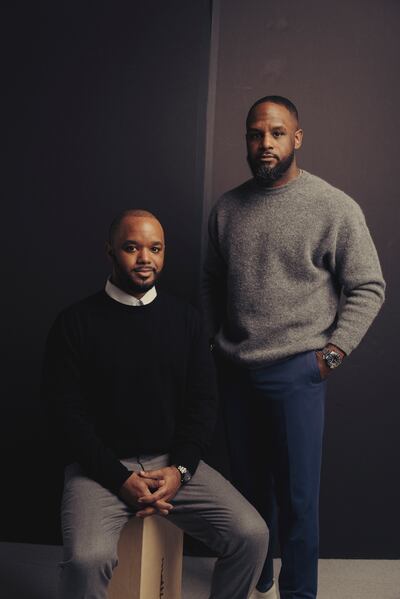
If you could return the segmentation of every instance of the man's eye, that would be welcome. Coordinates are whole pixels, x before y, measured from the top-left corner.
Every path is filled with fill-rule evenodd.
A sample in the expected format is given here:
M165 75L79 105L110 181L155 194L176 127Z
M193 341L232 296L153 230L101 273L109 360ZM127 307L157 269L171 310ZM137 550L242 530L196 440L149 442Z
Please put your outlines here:
M161 249L162 248L157 247L153 247L152 250L153 253L159 253Z
M281 131L277 131L272 134L276 137L279 137L285 134Z
M259 133L248 133L247 138L252 141L260 140L261 138L261 134Z
M136 246L130 245L129 246L125 246L125 251L132 253L136 251L137 250Z

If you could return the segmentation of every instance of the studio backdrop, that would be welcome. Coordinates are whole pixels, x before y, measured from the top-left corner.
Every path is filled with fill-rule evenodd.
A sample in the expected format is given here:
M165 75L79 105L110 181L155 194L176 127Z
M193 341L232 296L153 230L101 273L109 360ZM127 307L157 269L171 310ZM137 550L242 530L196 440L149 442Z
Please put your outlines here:
M298 107L305 136L298 164L355 197L364 211L379 252L388 286L388 301L361 346L330 380L321 497L321 557L399 558L399 531L398 434L399 408L396 371L396 333L399 329L397 144L399 94L399 4L392 1L350 0L345 2L241 0L176 0L152 3L20 2L3 15L4 29L5 136L7 149L3 186L3 406L1 422L2 489L1 540L45 543L60 542L57 516L62 474L53 462L39 392L41 364L46 332L60 309L102 287L110 269L103 249L109 223L117 212L130 206L152 210L165 226L167 242L166 268L161 285L197 304L206 219L212 204L221 193L249 177L245 159L244 120L250 104L261 95L278 94L291 98ZM221 442L211 451L210 460L226 467Z

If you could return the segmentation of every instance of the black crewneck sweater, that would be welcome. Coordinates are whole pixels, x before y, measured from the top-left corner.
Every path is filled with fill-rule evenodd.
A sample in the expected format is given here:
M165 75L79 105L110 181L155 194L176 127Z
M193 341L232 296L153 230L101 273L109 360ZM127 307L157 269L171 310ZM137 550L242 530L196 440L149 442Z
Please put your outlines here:
M102 291L62 311L49 332L45 356L43 380L43 394L55 418L57 436L61 446L65 464L76 460L89 476L116 494L131 472L121 463L120 458L157 453L169 453L171 464L183 464L194 474L200 458L210 440L216 416L215 374L206 338L203 332L199 315L193 307L168 294L159 292L155 300L149 304L138 307L127 306L114 300Z

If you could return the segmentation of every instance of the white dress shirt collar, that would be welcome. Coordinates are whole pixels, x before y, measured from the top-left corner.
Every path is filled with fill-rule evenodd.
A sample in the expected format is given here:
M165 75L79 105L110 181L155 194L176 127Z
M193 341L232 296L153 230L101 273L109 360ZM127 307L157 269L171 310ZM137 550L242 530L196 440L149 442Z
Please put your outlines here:
M151 303L156 298L157 294L156 288L154 286L143 295L141 299L139 299L125 292L115 285L108 279L105 286L105 291L109 297L120 303L130 306L134 306L136 307L146 305Z

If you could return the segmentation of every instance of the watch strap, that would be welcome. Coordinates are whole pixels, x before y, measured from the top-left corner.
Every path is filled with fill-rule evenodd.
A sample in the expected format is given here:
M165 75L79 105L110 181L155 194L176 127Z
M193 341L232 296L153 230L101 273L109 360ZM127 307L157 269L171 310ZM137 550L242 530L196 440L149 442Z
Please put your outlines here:
M185 466L181 465L173 465L176 467L180 474L181 478L181 485L183 485L187 483L191 480L192 476L190 472Z

